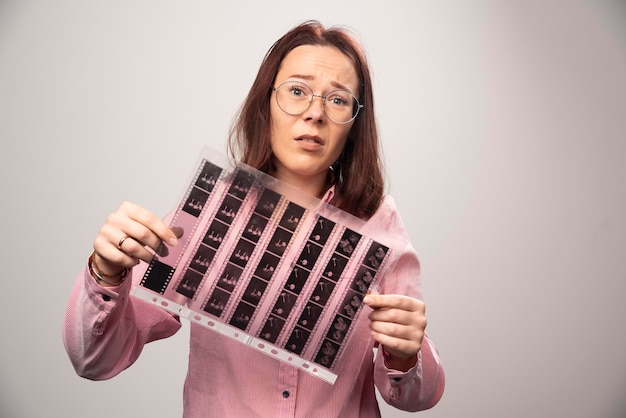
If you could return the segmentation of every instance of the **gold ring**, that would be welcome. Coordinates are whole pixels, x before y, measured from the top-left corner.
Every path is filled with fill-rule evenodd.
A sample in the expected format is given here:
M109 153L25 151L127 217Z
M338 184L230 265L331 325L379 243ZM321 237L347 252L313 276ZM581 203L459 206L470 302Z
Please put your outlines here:
M128 235L124 235L119 241L118 243L118 247L121 251L122 249L122 245L127 238L129 238L129 236Z

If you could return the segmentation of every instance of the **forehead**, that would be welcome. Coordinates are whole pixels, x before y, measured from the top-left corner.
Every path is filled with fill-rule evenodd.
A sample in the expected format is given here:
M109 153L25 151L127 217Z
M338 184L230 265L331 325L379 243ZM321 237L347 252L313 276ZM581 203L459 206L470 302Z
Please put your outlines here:
M302 78L313 87L330 85L337 86L337 85L346 87L353 91L357 91L359 82L358 76L353 61L346 55L338 49L331 46L303 45L295 48L288 53L281 63L277 76L277 81L282 81L292 78Z

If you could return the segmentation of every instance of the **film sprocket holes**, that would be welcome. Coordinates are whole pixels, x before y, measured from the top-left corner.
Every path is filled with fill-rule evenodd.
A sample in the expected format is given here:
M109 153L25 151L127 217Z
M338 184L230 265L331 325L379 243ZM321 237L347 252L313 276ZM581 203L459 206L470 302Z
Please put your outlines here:
M155 256L132 295L227 336L333 384L341 369L342 357L355 325L361 318L364 294L380 289L385 272L396 263L394 248L405 246L402 238L388 236L384 231L374 230L362 220L321 201L244 164L231 165L225 156L209 148L204 148L185 192L171 219L170 226L183 230L178 246L155 252L165 256Z

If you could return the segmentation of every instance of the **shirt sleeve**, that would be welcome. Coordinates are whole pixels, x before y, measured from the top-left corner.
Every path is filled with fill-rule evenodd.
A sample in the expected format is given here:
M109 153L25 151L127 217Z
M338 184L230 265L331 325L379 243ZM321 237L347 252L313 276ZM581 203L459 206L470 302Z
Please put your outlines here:
M108 379L120 373L135 362L146 343L171 336L181 327L177 317L153 305L129 295L134 277L141 277L146 267L143 263L132 270L124 282L116 287L101 287L85 267L76 280L72 289L67 306L62 335L64 344L70 360L78 375L93 380L101 380Z
M385 365L382 353L377 354L374 367L374 382L385 402L399 409L407 411L417 411L430 408L437 404L443 393L445 384L445 375L435 346L429 337L425 334L415 367L405 372L389 369ZM391 197L387 196L380 208L373 218L381 218L381 227L389 231L390 236L400 237L406 240L406 245L401 249L396 263L390 271L385 276L381 293L390 294L402 294L422 300L419 259L417 253L409 241L407 232Z

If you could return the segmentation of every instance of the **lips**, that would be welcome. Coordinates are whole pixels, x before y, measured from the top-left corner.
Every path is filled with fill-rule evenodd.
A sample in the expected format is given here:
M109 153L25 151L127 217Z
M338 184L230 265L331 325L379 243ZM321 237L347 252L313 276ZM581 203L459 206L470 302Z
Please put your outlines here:
M314 135L303 135L294 139L298 141L299 141L320 145L324 145L324 141L319 137Z

